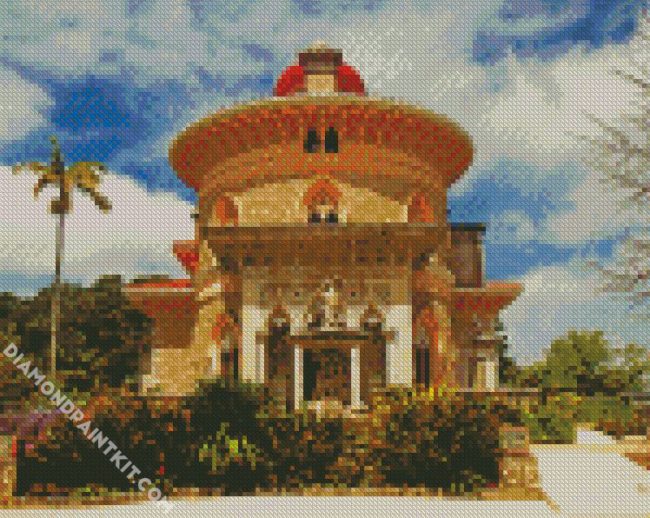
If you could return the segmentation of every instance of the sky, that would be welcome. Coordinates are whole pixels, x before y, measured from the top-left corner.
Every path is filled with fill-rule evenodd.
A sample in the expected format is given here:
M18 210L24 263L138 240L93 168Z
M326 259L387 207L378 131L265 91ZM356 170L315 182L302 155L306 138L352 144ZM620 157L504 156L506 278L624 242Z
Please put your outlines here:
M9 166L19 161L49 159L49 135L57 134L67 161L98 160L110 168L102 188L115 203L111 215L99 214L82 195L77 196L68 231L64 274L66 279L88 283L102 273L118 273L128 278L147 273L183 274L171 253L171 240L192 237L191 211L195 196L170 169L166 153L171 139L189 123L227 106L271 95L274 81L301 49L318 39L343 50L345 60L359 70L371 95L412 102L453 118L471 134L476 151L472 167L450 192L449 211L451 221L486 222L487 278L523 282L526 291L503 314L512 354L524 363L538 358L551 341L571 329L603 329L616 344L633 341L650 346L650 326L631 315L626 301L601 294L597 274L585 265L593 258L606 262L614 258L618 239L644 216L623 209L617 196L584 163L585 146L577 136L597 133L588 113L612 120L639 107L637 93L611 71L643 51L635 38L644 2L637 0L402 0L228 0L114 0L105 3L80 0L2 0L0 10L0 289L31 296L52 279L54 221L46 214L47 196L35 203L31 195L33 177L11 175Z

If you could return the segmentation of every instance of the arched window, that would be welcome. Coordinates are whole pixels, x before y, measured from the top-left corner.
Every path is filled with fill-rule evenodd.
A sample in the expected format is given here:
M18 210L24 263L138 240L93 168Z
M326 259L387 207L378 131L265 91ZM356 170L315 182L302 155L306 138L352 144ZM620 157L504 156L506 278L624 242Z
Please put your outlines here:
M221 351L221 376L229 379L236 380L238 379L239 363L237 342L235 333L231 330L227 330L222 338Z
M430 352L429 345L425 329L421 326L417 331L415 339L415 377L416 383L427 387L429 386Z
M293 353L293 348L288 340L291 330L291 321L290 316L286 309L280 305L276 305L272 311L268 318L267 325L268 333L259 353L264 359L264 379L272 383L277 382L276 376L284 377L286 383L289 383L288 375L292 368L291 360ZM284 395L285 399L291 390L285 384Z
M430 223L434 221L433 209L430 204L425 195L420 193L414 194L408 207L408 222Z
M322 223L339 223L338 201L342 193L329 182L325 180L320 180L313 185L307 192L303 201L308 210L308 219L309 223L317 224Z
M374 304L370 303L362 315L360 319L360 326L364 331L372 333L381 333L383 324L383 317L381 313Z
M436 382L435 373L431 370L436 361L440 331L439 326L439 321L432 309L427 308L421 312L415 324L414 344L416 383L429 387L433 386Z
M317 130L314 128L308 128L307 133L304 143L304 151L308 153L314 153L318 152L321 142Z
M239 365L239 328L231 316L223 313L215 317L215 322L212 327L211 368L213 374L217 374L217 355L219 355L220 363L220 375L225 378L234 379L238 379Z
M223 226L236 226L238 223L238 209L231 197L222 196L217 199L215 206L215 215L218 223Z
M325 137L325 153L338 153L338 148L339 144L338 139L338 134L335 128L330 127L326 130Z

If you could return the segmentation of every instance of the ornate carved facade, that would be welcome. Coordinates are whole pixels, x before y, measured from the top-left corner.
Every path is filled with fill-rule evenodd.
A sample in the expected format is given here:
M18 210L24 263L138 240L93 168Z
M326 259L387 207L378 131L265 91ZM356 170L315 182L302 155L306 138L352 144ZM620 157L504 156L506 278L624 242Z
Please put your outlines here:
M275 97L219 112L188 127L171 145L170 161L181 178L199 194L195 239L175 244L174 251L189 273L189 280L133 285L127 290L132 300L156 320L156 332L150 372L143 381L143 389L174 393L189 393L200 378L226 376L268 385L275 398L290 408L326 400L355 408L364 405L373 390L387 385L456 386L490 389L498 386L495 323L499 310L511 302L520 291L519 285L485 282L483 275L482 224L450 225L446 218L446 192L472 162L471 138L449 119L422 109L367 96L360 76L342 60L342 52L317 46L300 54L299 63L288 68L276 83Z

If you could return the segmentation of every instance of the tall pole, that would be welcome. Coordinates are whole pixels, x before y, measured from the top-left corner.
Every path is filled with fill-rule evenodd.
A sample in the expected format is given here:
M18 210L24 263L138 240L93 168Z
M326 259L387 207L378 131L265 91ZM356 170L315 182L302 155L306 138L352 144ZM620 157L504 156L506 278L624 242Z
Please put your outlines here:
M51 137L51 141L53 146L52 155L52 171L59 176L59 199L52 206L56 215L58 213L58 223L56 228L55 241L55 277L52 291L51 310L51 331L50 354L50 373L53 378L56 378L57 370L57 349L60 327L61 305L61 272L62 258L64 246L65 214L68 204L68 193L65 184L65 167L61 155L60 148L55 137Z

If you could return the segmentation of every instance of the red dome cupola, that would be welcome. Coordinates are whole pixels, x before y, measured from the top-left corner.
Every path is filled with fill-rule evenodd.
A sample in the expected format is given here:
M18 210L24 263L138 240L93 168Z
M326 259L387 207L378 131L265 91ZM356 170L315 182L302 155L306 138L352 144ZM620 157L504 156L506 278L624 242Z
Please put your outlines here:
M328 48L323 44L317 43L299 54L298 64L288 66L280 75L274 89L274 95L282 97L300 94L344 93L359 95L366 95L364 84L358 72L342 60L342 50Z

